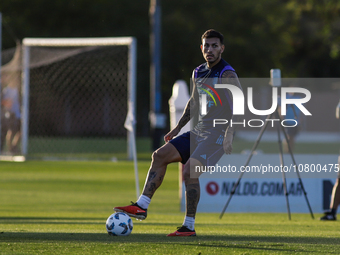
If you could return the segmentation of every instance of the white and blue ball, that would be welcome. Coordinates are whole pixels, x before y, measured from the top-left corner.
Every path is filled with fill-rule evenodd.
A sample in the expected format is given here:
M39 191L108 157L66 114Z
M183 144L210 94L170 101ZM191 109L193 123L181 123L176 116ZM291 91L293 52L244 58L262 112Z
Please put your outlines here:
M118 212L109 216L106 222L106 229L109 235L118 236L127 236L131 233L133 228L133 224L131 218L126 214L122 212Z

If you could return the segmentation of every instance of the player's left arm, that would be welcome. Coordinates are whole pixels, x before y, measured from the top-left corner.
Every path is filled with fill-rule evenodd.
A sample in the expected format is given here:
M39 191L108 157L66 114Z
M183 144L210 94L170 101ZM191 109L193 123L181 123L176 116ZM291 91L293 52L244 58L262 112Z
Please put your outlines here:
M234 136L235 128L234 126L229 126L226 131L224 136L223 147L226 154L231 154L233 148L232 145ZM229 70L231 71L225 71L222 75L222 83L225 84L229 84L234 85L241 89L242 91L242 88L237 75L236 72ZM232 122L234 123L238 121L239 117L238 115L233 115L232 118ZM232 94L228 89L229 97L232 98Z
M198 111L199 105L198 98L199 96L196 87L194 76L194 72L193 71L192 79L193 85L193 89L192 94L185 108L183 113L178 122L175 128L173 129L164 136L164 142L168 142L176 136L177 136L180 131L190 120Z

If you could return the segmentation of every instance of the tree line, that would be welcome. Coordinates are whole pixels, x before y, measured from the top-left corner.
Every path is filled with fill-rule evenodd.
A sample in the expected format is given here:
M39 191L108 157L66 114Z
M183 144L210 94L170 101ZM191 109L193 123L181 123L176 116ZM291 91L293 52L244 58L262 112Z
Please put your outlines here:
M205 30L213 28L224 33L226 50L223 56L236 70L240 77L269 77L270 68L280 68L283 77L339 77L340 71L340 2L336 0L244 0L240 1L222 0L205 1L201 0L162 0L161 4L162 10L162 74L163 112L168 112L167 102L170 97L173 83L179 78L189 82L192 70L204 61L200 52L200 37ZM149 67L150 61L149 38L150 33L149 14L150 1L144 0L69 0L56 0L52 1L36 0L1 0L0 5L3 21L3 34L2 43L3 49L15 47L15 40L27 37L84 37L133 36L137 38L138 48L138 92L139 98L149 99ZM138 105L139 122L143 128L139 131L142 135L148 132L147 123L148 104L139 100Z

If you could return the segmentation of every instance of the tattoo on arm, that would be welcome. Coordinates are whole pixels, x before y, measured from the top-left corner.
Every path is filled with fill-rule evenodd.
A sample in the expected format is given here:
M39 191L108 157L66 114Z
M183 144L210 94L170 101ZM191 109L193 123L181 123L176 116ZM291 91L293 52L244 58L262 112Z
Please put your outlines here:
M197 92L195 83L194 82L192 95L190 98L184 110L183 114L178 122L177 127L182 128L188 123L194 114L196 114L196 113L198 109L198 94Z
M184 110L183 114L178 122L177 126L181 129L182 128L190 121L191 117L190 113L191 111L192 99L191 97L187 104L185 109Z

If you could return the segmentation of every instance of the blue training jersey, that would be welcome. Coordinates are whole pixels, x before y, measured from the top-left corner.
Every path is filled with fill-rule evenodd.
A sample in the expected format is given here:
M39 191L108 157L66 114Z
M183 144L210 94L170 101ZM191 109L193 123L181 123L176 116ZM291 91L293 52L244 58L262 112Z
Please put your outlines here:
M221 83L221 79L223 72L228 70L235 71L225 60L221 59L220 62L211 68L208 68L207 63L205 63L195 68L194 73L194 80L199 97L199 115L198 124L194 128L194 133L200 133L203 131L211 129L213 126L213 119L224 119L231 120L233 113L233 108L232 99L228 93L227 89L214 89L215 84ZM205 95L206 100L205 101L206 106L202 105L202 95ZM202 112L202 108L205 108L204 115Z

